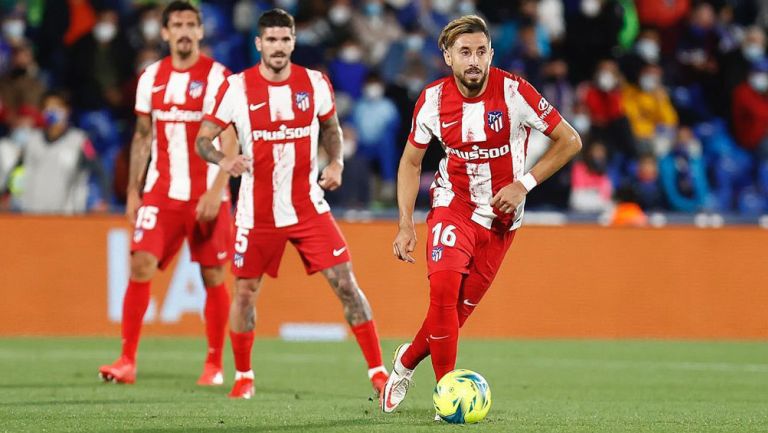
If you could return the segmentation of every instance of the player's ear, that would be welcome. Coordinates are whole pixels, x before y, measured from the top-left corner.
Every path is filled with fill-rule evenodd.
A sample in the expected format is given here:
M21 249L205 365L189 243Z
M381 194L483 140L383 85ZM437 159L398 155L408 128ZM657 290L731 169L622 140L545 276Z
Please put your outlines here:
M257 51L261 52L262 50L262 42L260 36L256 36L254 40L255 45L257 49Z
M161 27L161 37L164 42L169 42L170 38L170 33L167 27L166 26L162 26L164 27Z
M196 32L199 40L203 40L205 33L204 25L200 24L197 29Z
M491 47L489 51L490 56L490 60L492 61L494 54L494 49Z
M447 66L451 67L452 65L452 60L451 55L448 49L443 49L443 52L444 60Z

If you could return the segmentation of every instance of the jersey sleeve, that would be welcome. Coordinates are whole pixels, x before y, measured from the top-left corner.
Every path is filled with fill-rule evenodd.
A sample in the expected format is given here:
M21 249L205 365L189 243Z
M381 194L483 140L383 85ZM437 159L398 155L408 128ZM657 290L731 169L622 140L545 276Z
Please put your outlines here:
M552 131L563 119L557 109L553 106L528 82L522 78L518 78L519 85L518 89L519 95L520 112L522 113L522 122L528 126L537 130L548 136Z
M237 86L233 84L235 77L231 76L222 83L213 101L209 103L207 107L205 107L203 120L207 120L216 124L222 128L226 128L233 120L235 106L236 88Z
M419 97L416 103L413 115L410 133L407 140L417 147L423 149L428 146L434 135L432 131L430 107L428 104L425 104L427 97L427 90L425 89Z
M155 74L153 73L151 66L143 71L138 81L136 92L136 100L134 110L137 114L145 114L147 115L151 113L151 105L152 87L154 83Z
M326 120L333 116L335 112L335 100L332 86L328 78L325 74L321 74L320 79L316 81L314 91L315 103L317 108L318 118L321 122Z
M208 86L203 103L203 113L207 114L212 112L216 105L219 94L219 91L230 75L232 75L230 70L218 63L214 63L208 80L207 86Z

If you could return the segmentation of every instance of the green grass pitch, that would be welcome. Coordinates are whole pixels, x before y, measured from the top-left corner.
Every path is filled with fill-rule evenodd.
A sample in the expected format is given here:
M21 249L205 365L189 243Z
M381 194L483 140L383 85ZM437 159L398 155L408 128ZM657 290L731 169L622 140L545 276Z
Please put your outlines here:
M362 360L355 343L296 343L258 339L253 350L257 395L249 401L231 401L226 398L232 379L232 356L226 355L226 386L205 389L194 385L204 357L203 339L146 338L140 348L138 384L124 387L97 382L97 366L113 360L119 348L117 339L0 339L0 432L98 432L137 431L160 432L434 432L441 431L512 432L583 432L588 433L660 432L768 432L768 344L755 342L563 341L463 340L457 366L478 371L486 377L493 392L493 405L487 419L477 425L457 426L434 422L430 398L435 379L427 359L416 372L414 387L397 413L382 415L372 397ZM383 342L387 367L398 340Z

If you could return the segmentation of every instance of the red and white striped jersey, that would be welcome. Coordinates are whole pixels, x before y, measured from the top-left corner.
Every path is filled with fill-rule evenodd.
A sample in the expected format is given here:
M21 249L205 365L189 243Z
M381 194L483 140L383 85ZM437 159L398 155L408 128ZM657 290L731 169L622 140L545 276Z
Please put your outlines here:
M327 120L336 112L332 87L326 76L320 72L291 64L290 78L281 82L271 82L263 77L257 65L228 78L217 96L215 106L206 112L206 118L224 128L231 123L235 125L244 154L253 158L253 170L242 176L236 215L237 227L252 228L256 225L283 227L299 223L313 216L330 211L322 189L317 183L318 175L317 152L320 122Z
M432 207L449 207L465 214L475 222L487 228L514 230L522 224L524 201L513 214L502 214L490 205L491 198L502 188L523 176L529 136L532 127L548 135L562 120L559 112L544 99L530 83L514 74L492 67L489 72L487 87L481 96L466 99L459 91L453 76L437 80L426 87L416 103L409 140L416 147L425 148L434 137L441 142L446 154L441 161L431 188Z
M181 201L195 201L211 186L219 170L218 166L210 165L196 154L194 142L206 108L213 105L219 89L230 73L227 68L211 59L201 55L198 61L187 70L178 70L173 67L171 57L167 57L147 67L139 78L135 108L136 114L151 115L153 131L150 162L146 178L144 193L155 198L166 198Z

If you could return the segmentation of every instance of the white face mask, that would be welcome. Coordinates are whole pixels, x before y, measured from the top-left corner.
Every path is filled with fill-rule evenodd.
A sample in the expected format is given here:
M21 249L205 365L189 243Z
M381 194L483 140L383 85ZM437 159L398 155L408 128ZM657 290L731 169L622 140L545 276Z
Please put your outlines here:
M420 35L409 35L405 40L405 45L408 51L415 52L419 51L423 48L424 44L424 38Z
M582 0L581 5L581 11L585 16L589 17L593 17L597 16L600 11L601 7L601 2L598 0Z
M640 76L639 80L639 84L642 90L646 92L651 92L657 89L659 85L660 81L659 77L654 74L645 74Z
M338 26L346 24L350 20L351 16L351 11L349 7L337 5L332 7L329 11L329 19L333 24Z
M455 2L454 0L432 0L432 9L439 13L446 14L450 13L453 10Z
M742 51L743 56L749 61L753 62L761 58L765 53L765 47L758 44L750 43L743 46Z
M574 115L572 121L572 125L580 134L584 134L588 133L591 127L591 121L588 115L583 113Z
M161 25L159 21L155 19L147 19L141 22L141 31L143 36L145 40L153 40L157 39L160 35L161 29Z
M2 30L4 36L8 39L14 41L22 39L24 37L25 29L26 25L24 21L19 19L12 19L14 20L9 20L3 23Z
M469 15L474 14L476 13L476 9L475 4L471 1L464 0L459 3L458 8L458 13L462 15Z
M347 46L342 49L339 54L341 60L347 63L354 63L359 62L362 58L362 53L361 49L356 46Z
M110 22L99 22L94 26L93 31L94 38L101 43L107 43L114 39L117 33L117 29L116 25Z
M364 96L368 99L378 99L382 97L384 93L384 88L382 84L376 83L366 85L363 89Z
M768 73L764 72L758 72L750 75L749 82L753 89L760 93L764 93L768 88Z
M617 79L613 73L607 71L603 71L598 74L597 80L597 84L600 89L604 91L610 91L614 89L618 83Z
M660 49L658 45L655 41L648 39L642 39L637 42L636 46L636 50L639 56L644 60L651 63L657 63L659 59L660 55Z

